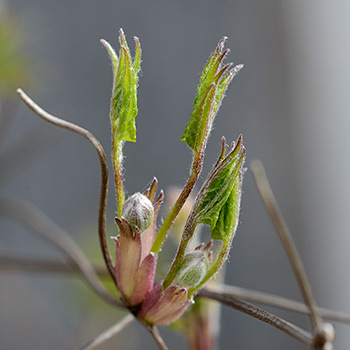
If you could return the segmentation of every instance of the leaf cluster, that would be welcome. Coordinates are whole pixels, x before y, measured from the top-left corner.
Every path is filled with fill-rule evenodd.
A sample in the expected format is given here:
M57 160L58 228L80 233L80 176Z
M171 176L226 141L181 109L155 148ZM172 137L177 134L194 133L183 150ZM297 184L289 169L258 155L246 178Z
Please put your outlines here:
M237 73L244 65L238 65L230 70L232 63L227 64L223 66L223 61L230 50L223 50L225 42L227 38L223 37L218 44L217 48L211 55L203 71L197 91L197 95L194 100L193 105L193 112L181 138L182 141L187 143L197 154L200 151L201 147L208 137L215 117L221 104L223 98L229 84Z

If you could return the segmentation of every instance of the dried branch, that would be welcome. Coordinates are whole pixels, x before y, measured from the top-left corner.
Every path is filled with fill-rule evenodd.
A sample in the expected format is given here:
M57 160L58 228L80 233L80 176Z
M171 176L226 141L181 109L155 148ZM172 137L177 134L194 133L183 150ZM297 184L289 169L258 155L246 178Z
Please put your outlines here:
M234 286L219 284L206 285L205 289L211 292L223 293L237 297L242 298L248 301L255 302L275 307L304 314L310 314L310 309L303 303L292 300L291 299L270 294ZM344 323L350 323L350 315L342 312L335 311L320 307L319 311L323 317L333 321ZM1 258L0 261L1 264Z
M251 168L257 188L267 210L275 226L286 251L296 276L306 304L310 309L310 316L314 331L316 329L322 328L323 322L315 301L303 264L286 223L281 213L267 178L265 171L261 162L256 160L251 163Z
M105 153L103 148L99 141L95 137L94 135L85 129L74 124L58 118L48 113L40 107L27 95L19 88L17 92L19 96L31 110L41 118L52 124L76 133L86 138L94 147L99 157L101 170L101 186L99 208L99 212L98 227L100 243L103 256L111 276L116 284L116 280L114 272L114 268L108 248L105 229L108 186L108 165Z
M79 247L67 232L66 232L50 219L42 212L31 204L21 199L13 198L0 198L0 214L4 214L11 217L17 221L19 221L29 228L34 232L52 243L64 253L66 257L80 269L86 281L95 291L102 298L109 303L119 307L123 307L123 304L118 300L107 292L101 284L92 266Z
M207 290L218 293L223 292L244 299L248 301L255 302L303 314L309 314L310 310L305 304L287 298L235 286L220 284L212 284L203 288ZM81 275L81 271L74 263L68 262L61 262L56 260L40 259L6 256L0 256L0 271L10 272L25 271L37 273L59 273ZM350 323L350 315L345 313L324 308L319 307L319 311L323 317L329 320L342 323ZM95 273L101 278L108 278L110 277L104 266L94 266Z
M37 273L45 273L52 274L59 273L63 274L82 275L82 273L80 269L74 262L70 261L62 262L55 259L27 258L10 256L0 256L0 271L11 272L16 272L23 271ZM110 276L104 265L102 266L93 266L93 269L100 279L103 278L110 278Z
M152 336L157 345L159 349L160 350L168 350L168 348L160 334L158 328L155 326L148 326L146 327Z
M312 335L308 332L260 308L234 296L229 294L224 293L220 293L214 292L204 288L205 289L200 290L198 294L199 296L207 298L216 300L226 305L242 312L260 320L282 331L303 343L310 346L312 343L313 339Z
M114 336L124 329L135 320L134 316L130 314L124 317L124 318L114 325L104 331L96 337L83 346L78 349L80 350L90 350L95 348Z

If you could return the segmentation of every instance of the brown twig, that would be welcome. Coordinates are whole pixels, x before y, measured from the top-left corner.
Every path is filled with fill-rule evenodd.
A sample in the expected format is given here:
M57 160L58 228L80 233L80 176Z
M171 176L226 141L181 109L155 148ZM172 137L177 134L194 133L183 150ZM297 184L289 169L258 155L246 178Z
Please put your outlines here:
M105 153L103 147L93 134L81 127L74 124L58 118L48 113L39 106L27 95L20 89L16 89L19 96L30 109L41 118L54 125L69 130L82 136L88 140L96 150L100 161L101 173L101 186L99 208L98 230L101 248L104 259L112 278L116 284L116 279L114 271L114 267L112 261L108 248L105 229L108 186L108 165Z
M159 349L160 350L168 350L168 348L160 334L158 328L155 326L146 326L146 327L152 336L157 345Z
M8 256L0 256L0 271L7 272L13 272L24 271L36 273L59 273L75 275L80 275L81 271L78 266L70 262L62 262L55 260L28 258ZM287 298L235 286L219 284L207 285L204 289L215 292L224 292L249 301L254 302L304 314L309 314L310 312L309 308L304 304ZM319 307L319 311L323 317L329 320L342 323L350 323L350 315L345 313L324 308ZM94 266L95 273L101 278L110 278L109 274L106 270L104 266Z
M0 198L0 214L4 214L24 224L37 234L38 234L60 249L70 261L74 263L81 271L88 284L106 301L118 307L124 307L121 302L107 292L101 284L92 266L79 247L69 235L55 223L48 218L45 214L31 204L21 199L13 198Z
M262 292L252 290L235 286L226 285L220 284L210 284L203 288L209 291L219 293L223 293L237 297L242 298L245 300L275 307L304 314L310 314L310 309L303 303L283 297ZM344 323L350 323L350 315L345 313L327 309L319 307L319 311L323 317L333 321Z
M317 329L322 328L323 324L322 318L318 310L305 270L298 252L286 223L281 213L267 178L265 171L261 162L255 159L251 164L251 168L257 188L267 210L275 226L286 251L296 276L306 304L310 309L310 317L314 331Z
M37 273L50 273L57 274L57 273L69 275L81 275L82 273L80 269L74 262L70 261L61 262L56 259L27 258L22 257L6 256L0 256L0 271L5 272L18 272L23 271ZM110 276L104 265L102 266L93 266L93 269L100 279L103 278L110 278Z
M78 349L80 350L91 350L102 344L106 341L114 336L124 329L135 320L135 318L132 314L128 314L121 320L120 321L109 328L105 330L93 339L83 346Z
M263 309L249 303L232 295L210 291L204 288L199 291L198 295L207 298L216 300L226 305L242 312L260 320L284 332L303 343L307 345L311 345L313 340L312 335L308 332L278 317L270 313Z

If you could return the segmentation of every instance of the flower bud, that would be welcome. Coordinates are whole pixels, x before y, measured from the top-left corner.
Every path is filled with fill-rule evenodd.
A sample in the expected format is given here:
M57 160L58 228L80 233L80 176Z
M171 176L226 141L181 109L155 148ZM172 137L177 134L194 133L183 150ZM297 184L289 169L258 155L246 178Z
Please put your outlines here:
M189 288L197 286L202 280L206 275L209 268L209 257L207 251L199 250L195 250L185 255L183 260L180 266L179 271L175 279L174 283L180 287L185 287Z
M141 307L138 317L140 319L144 322L150 325L165 325L171 323L181 316L187 308L187 307L193 303L193 299L188 297L188 291L184 288L180 288L177 286L170 286L164 292L162 288L162 283L159 283L149 292Z
M153 205L149 199L144 195L138 192L129 197L126 201L123 206L122 215L128 222L133 230L136 227L142 232L149 228L152 223L154 215L154 209Z

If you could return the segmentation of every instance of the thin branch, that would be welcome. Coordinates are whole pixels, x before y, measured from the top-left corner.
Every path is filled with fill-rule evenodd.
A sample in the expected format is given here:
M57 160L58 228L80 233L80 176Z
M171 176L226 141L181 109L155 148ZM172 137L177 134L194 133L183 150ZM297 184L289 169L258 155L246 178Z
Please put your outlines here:
M203 165L204 154L205 144L203 148L198 154L194 156L192 163L190 174L186 183L177 199L175 203L168 214L160 228L153 244L151 251L158 254L165 239L167 234L175 220L180 211L191 193L197 181L202 169Z
M6 256L0 256L0 271L13 272L24 271L38 273L59 273L77 275L81 275L81 271L74 263L68 262L60 262L56 260L41 259ZM287 298L235 286L219 284L207 285L204 289L214 292L223 292L249 301L254 302L304 314L309 314L310 310L306 305L300 302ZM350 323L350 314L319 307L319 311L323 317L329 320L342 323ZM95 273L101 278L110 278L110 274L106 271L105 266L94 266Z
M219 293L211 291L207 289L203 289L199 291L198 295L207 298L216 300L226 305L242 312L260 320L282 331L303 343L307 345L311 345L313 340L312 335L308 332L262 309L243 300L228 294L224 293Z
M235 286L226 285L220 284L207 285L204 289L213 292L219 293L223 293L237 297L242 298L248 301L255 302L279 308L304 314L310 314L310 309L303 303L292 300L291 299L257 291L252 290ZM342 312L335 311L328 309L319 307L319 311L324 318L334 321L344 323L350 323L350 315ZM1 264L1 258L0 261Z
M88 140L96 150L100 161L101 173L101 184L99 208L99 212L98 227L100 243L103 256L111 276L116 284L116 279L114 271L114 267L112 261L108 248L106 236L106 212L108 188L108 165L105 153L103 147L93 134L85 129L74 124L58 118L48 113L40 107L27 95L19 88L17 92L19 96L30 109L41 118L54 125L69 130L82 136Z
M146 327L152 336L157 345L159 349L160 350L168 350L168 348L160 334L158 328L155 326L146 326Z
M296 276L306 304L307 304L310 309L310 316L313 327L314 330L322 327L323 324L322 319L317 307L303 264L286 223L281 213L269 183L267 179L265 171L261 162L256 160L251 163L251 168L257 188L267 210L275 226L286 251Z
M56 274L58 273L63 274L82 275L80 268L72 261L63 262L52 259L28 258L8 256L0 256L0 271L11 272L16 272L23 271L37 273L41 273ZM99 278L110 278L110 276L104 265L102 266L92 266L95 272Z
M80 350L90 350L95 348L114 336L124 329L129 325L135 320L134 316L130 314L124 317L124 318L114 325L104 331L96 337L83 346L78 349Z
M31 204L21 199L13 198L0 198L0 214L4 214L11 217L17 221L19 221L31 229L32 231L46 239L60 249L70 261L74 263L81 271L86 281L104 300L118 307L123 307L122 303L106 291L100 282L91 264L79 247L67 232L66 232L50 219L42 212Z

